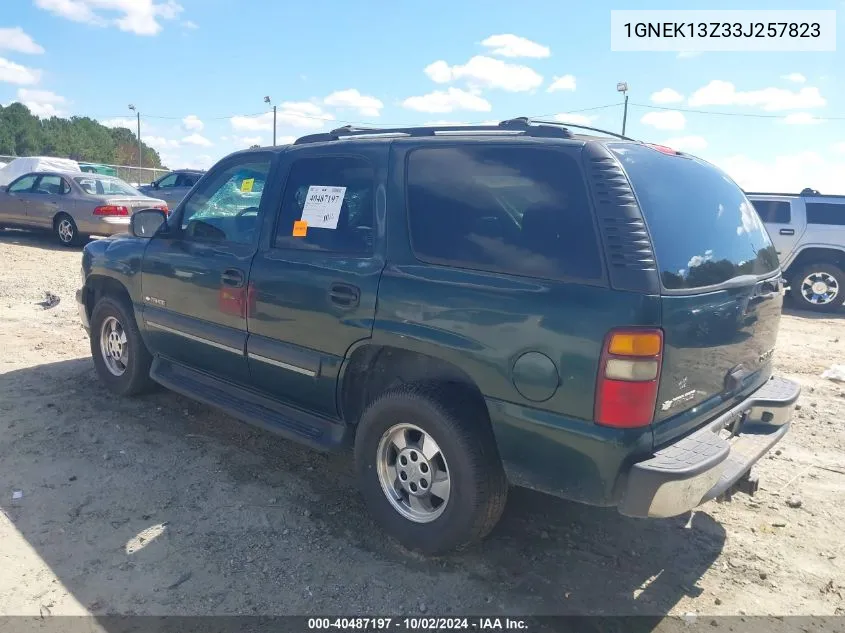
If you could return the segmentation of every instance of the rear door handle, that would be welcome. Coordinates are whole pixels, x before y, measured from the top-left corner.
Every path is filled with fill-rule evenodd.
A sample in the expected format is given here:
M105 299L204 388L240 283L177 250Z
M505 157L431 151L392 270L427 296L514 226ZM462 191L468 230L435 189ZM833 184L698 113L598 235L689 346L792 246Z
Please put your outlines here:
M794 235L795 232L794 229L780 229L779 233L781 234L779 235Z
M225 285L233 287L242 287L245 282L245 275L243 271L231 268L224 271L221 276L221 282Z
M360 289L352 285L341 283L335 283L330 286L329 294L330 300L335 304L344 308L354 308L359 304L360 298Z

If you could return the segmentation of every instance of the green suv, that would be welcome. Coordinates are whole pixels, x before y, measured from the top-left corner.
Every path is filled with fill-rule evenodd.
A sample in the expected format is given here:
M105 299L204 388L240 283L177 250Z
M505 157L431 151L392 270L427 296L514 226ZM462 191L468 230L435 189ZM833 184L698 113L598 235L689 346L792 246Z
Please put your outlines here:
M353 448L358 484L370 510L383 529L406 546L429 554L446 551L485 537L502 515L509 484L525 486L589 505L614 506L624 515L647 518L680 515L707 501L757 489L751 467L785 435L800 388L771 372L783 296L782 274L769 236L741 189L721 171L695 157L595 130L516 119L493 126L376 130L345 128L301 138L291 145L236 152L214 165L170 216L152 208L132 215L131 233L85 246L78 311L90 335L95 368L105 386L116 394L135 395L156 383L321 451Z

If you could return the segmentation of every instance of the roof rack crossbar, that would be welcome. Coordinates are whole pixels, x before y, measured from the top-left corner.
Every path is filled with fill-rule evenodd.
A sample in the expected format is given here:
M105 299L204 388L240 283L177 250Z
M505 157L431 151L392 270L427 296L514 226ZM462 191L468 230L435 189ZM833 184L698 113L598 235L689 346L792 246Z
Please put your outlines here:
M634 141L636 140L620 134L599 128L565 122L534 120L531 121L537 124L562 126L568 128L572 128L583 129L598 132L624 140L630 141Z
M524 117L502 121L497 125L436 125L413 127L383 128L369 128L357 127L349 125L332 130L326 133L320 133L304 136L296 140L294 144L301 144L332 141L350 137L405 136L417 137L422 136L434 136L439 134L484 133L521 134L526 136L541 137L572 138L572 133L563 124L551 122L535 122Z

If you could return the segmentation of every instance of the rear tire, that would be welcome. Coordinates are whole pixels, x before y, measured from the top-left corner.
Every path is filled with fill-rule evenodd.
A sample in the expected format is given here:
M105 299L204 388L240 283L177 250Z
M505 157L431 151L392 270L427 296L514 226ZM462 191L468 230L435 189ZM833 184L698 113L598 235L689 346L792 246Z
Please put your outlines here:
M140 394L150 390L154 384L149 375L152 358L142 339L131 307L124 301L111 296L105 296L96 303L91 317L90 334L90 345L96 371L100 379L111 392L123 396L130 396Z
M54 233L61 244L66 247L79 246L83 241L83 236L81 236L73 218L65 213L59 213L54 220Z
M355 460L359 486L370 512L385 531L407 548L431 555L447 552L480 540L492 530L500 518L505 506L508 487L484 403L464 387L450 384L406 384L385 392L366 408L360 420L355 443Z
M824 261L803 266L790 276L790 296L798 308L817 312L834 312L842 310L845 299L845 273L836 265Z

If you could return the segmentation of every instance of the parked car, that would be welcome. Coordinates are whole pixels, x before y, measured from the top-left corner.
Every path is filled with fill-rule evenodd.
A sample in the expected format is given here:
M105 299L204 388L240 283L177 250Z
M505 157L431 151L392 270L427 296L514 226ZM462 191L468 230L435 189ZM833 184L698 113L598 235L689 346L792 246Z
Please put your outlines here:
M789 282L791 297L799 307L818 312L841 311L845 300L845 195L823 195L813 189L806 189L797 194L779 193L747 193L749 198L765 224L778 253L780 264Z
M88 173L94 173L111 176L118 177L118 171L114 168L106 165L87 163L80 163L79 166L81 171Z
M428 553L444 552L481 538L494 527L504 508L509 482L641 518L682 515L706 501L757 488L750 468L786 434L800 386L773 374L772 360L783 298L781 271L768 234L741 189L718 169L689 155L627 139L575 134L568 127L519 119L488 126L363 131L347 128L301 138L290 146L240 151L218 162L170 216L148 209L132 216L132 235L91 243L84 248L78 304L100 380L115 394L134 395L157 383L311 447L330 451L353 447L358 484L369 509L384 530L408 547Z
M0 226L51 230L64 246L78 245L89 235L111 235L128 231L131 214L138 209L155 208L167 214L168 208L163 200L145 196L121 180L113 177L64 171L30 173L20 176L9 185L0 189Z
M140 186L138 189L147 195L152 195L164 199L173 208L181 201L199 180L202 176L204 172L196 170L176 170L161 177L150 184Z
M29 173L38 172L58 171L67 172L77 172L81 171L79 165L76 161L69 159L46 157L21 157L13 160L4 167L0 168L0 186L4 186L21 176Z

